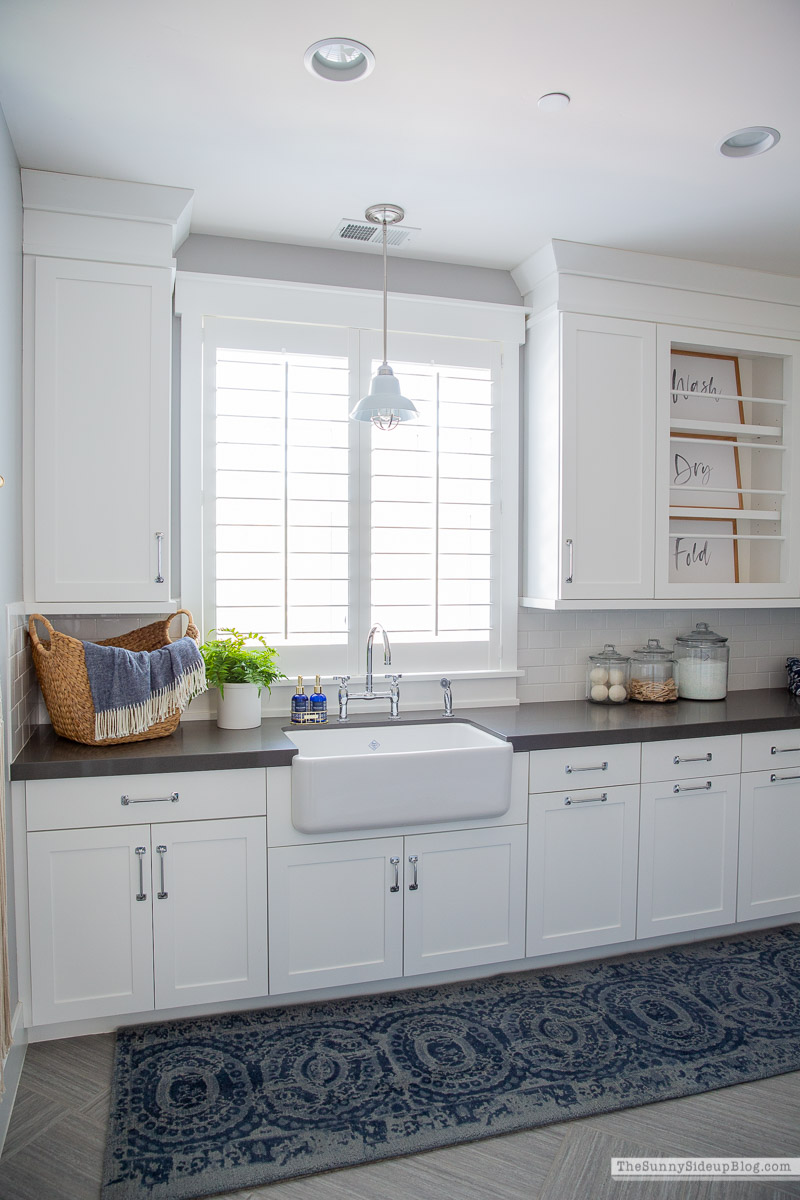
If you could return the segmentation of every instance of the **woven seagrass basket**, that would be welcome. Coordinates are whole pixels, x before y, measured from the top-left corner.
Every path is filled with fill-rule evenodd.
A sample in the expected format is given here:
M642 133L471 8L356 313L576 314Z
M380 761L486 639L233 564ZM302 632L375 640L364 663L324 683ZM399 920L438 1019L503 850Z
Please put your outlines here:
M179 724L181 713L177 711L141 733L124 737L96 740L95 735L95 714L86 666L82 641L55 630L43 615L31 614L28 625L34 664L53 728L59 736L88 745L109 745L159 738L173 733ZM153 651L170 644L169 626L180 613L188 619L186 635L199 642L199 632L189 611L181 609L172 615L123 635L97 642L98 645L119 647L133 651ZM35 621L41 621L49 635L49 640L40 639L36 630Z

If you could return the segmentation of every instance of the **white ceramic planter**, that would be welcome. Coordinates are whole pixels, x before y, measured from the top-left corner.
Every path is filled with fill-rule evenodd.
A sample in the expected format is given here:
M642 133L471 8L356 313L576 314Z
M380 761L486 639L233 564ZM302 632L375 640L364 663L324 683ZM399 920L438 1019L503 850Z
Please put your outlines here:
M248 683L225 683L224 688L224 695L219 695L217 715L217 726L224 729L245 729L259 727L262 719L261 706L261 699L256 685Z

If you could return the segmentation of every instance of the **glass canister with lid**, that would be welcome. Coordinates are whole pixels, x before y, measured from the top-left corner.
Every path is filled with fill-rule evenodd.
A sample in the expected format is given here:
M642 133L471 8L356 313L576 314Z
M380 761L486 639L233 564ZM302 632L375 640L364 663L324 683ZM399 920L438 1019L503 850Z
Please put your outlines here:
M669 702L678 700L678 687L675 676L675 663L672 650L661 646L659 639L649 638L646 646L634 650L631 659L631 673L629 693L631 699L646 702Z
M606 644L602 652L589 656L587 671L586 698L594 703L617 704L627 701L629 695L630 659L618 653L613 644Z
M679 697L698 700L717 700L726 698L729 657L728 638L713 632L705 622L699 622L690 634L676 636L675 653Z

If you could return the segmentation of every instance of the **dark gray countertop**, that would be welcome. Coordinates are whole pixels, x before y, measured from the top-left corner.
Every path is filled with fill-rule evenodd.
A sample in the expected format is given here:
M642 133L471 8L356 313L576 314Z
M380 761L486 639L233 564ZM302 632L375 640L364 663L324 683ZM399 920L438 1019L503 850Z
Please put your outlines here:
M725 701L680 701L670 704L642 704L633 702L617 706L594 705L584 701L525 704L515 707L497 707L456 710L455 716L510 740L517 752L568 746L647 741L800 728L800 700L781 688L731 692ZM57 737L50 726L39 726L10 768L11 780L63 778L289 765L296 751L283 732L289 725L288 718L267 718L256 730L222 731L211 721L184 721L169 737L107 747L89 747ZM386 725L385 713L352 715L349 725ZM443 720L429 711L403 713L401 724Z

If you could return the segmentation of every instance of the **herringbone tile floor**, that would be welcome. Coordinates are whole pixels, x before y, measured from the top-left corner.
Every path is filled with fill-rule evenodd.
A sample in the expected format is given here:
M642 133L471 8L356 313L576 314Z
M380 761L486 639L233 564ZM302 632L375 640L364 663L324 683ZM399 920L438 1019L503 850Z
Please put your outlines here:
M800 1156L800 1076L799 1072L696 1096L550 1126L534 1130L226 1195L217 1200L554 1200L780 1200L800 1196L800 1183L611 1181L608 1164L612 1155ZM36 1044L29 1047L0 1168L0 1200L98 1200L109 1102L114 1039L112 1034Z

